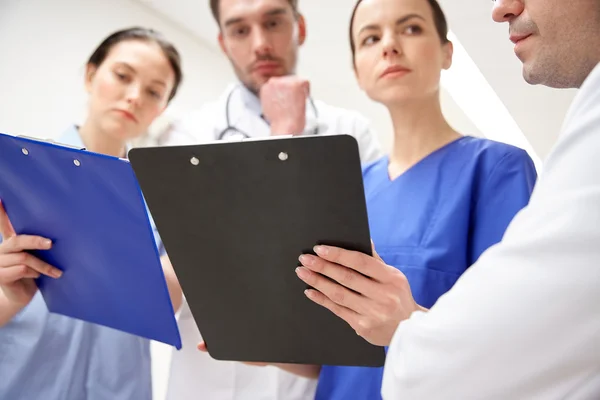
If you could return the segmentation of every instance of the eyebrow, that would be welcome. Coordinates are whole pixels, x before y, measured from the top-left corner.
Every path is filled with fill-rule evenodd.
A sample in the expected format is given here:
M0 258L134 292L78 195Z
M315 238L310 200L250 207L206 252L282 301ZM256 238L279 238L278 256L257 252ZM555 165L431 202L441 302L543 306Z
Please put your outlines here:
M134 68L129 64L125 62L121 61L117 62L115 62L115 65L124 67L129 70L135 73L137 72L135 68ZM165 87L167 86L165 82L161 80L155 79L151 82L154 83L161 85Z
M421 15L412 13L400 18L396 21L396 25L400 25L414 18L419 19L425 21L425 20ZM358 34L359 34L366 30L375 30L379 28L379 26L374 24L373 24L362 27L359 31Z
M283 15L287 13L287 10L284 8L275 8L264 13L263 17L269 17ZM224 22L224 26L227 27L244 21L244 17L236 17L228 19Z

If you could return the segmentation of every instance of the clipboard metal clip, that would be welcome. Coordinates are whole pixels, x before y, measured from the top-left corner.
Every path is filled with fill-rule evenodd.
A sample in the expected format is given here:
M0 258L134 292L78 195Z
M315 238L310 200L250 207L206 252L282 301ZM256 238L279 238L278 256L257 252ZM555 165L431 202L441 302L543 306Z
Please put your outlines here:
M48 139L44 139L22 135L17 135L16 137L22 138L34 141L48 143L56 145L63 147L79 150L85 150L85 147L77 146L61 143L49 138Z

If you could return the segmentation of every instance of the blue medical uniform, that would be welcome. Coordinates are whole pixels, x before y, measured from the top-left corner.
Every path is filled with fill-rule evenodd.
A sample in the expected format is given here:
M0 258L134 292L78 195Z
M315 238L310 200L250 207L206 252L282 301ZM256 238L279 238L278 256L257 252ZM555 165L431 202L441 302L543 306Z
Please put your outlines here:
M510 221L528 202L537 177L533 163L525 151L508 145L484 139L464 136L429 155L393 181L389 179L388 169L389 159L386 157L364 167L363 174L371 234L377 252L386 263L399 269L406 275L416 302L427 308L432 307L439 297L449 290L461 275L486 249L500 241ZM323 366L316 394L317 400L381 400L382 368Z
M0 399L17 400L47 399L53 400L152 400L150 341L130 334L49 312L39 291L30 303L7 324L0 328ZM76 127L71 127L58 141L62 143L84 147ZM155 240L159 239L155 228Z

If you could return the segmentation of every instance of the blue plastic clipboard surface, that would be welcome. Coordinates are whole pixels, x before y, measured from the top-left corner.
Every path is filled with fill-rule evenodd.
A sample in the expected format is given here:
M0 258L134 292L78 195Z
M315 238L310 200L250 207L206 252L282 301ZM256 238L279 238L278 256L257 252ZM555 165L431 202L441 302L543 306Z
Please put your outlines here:
M37 279L37 284L50 312L56 313L112 328L181 348L181 340L150 223L142 194L131 166L127 160L45 142L0 134L0 197L17 234L39 235L54 240L51 250L31 252L37 257L63 271L62 277L57 280L44 276Z

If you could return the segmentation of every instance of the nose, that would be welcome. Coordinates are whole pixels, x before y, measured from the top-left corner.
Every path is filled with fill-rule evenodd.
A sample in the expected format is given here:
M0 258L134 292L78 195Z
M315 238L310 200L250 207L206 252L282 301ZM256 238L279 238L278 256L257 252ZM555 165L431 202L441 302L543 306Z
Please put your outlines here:
M509 22L520 15L524 10L524 5L522 0L495 0L492 11L492 17L495 22L501 23L505 22Z
M126 99L129 104L133 104L137 105L138 104L141 97L141 90L142 92L140 85L136 83L132 83L132 84L128 86L126 93Z
M268 36L263 29L254 29L253 32L252 44L255 52L260 55L269 54L272 52L272 46Z
M383 57L386 58L399 55L401 52L401 47L397 40L395 35L391 33L383 35L382 41Z

